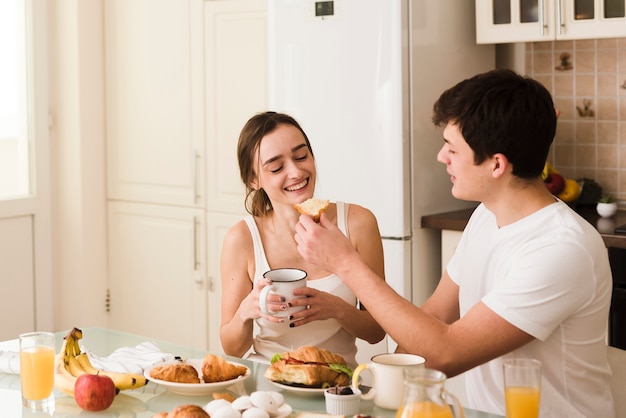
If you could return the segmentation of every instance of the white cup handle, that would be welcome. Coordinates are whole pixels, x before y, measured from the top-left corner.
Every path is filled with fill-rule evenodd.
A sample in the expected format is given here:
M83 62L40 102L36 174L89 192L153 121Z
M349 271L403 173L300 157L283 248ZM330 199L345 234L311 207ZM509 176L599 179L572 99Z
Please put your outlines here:
M358 389L359 377L362 371L371 366L371 364L366 363L360 365L354 370L352 378L352 385L353 389ZM370 400L374 398L376 394L376 390L372 387L367 393L362 393L361 398L364 400Z
M274 313L269 311L267 308L267 300L266 300L269 292L273 290L274 290L274 286L270 285L268 285L263 288L260 293L259 298L259 306L262 312L267 315L274 315Z

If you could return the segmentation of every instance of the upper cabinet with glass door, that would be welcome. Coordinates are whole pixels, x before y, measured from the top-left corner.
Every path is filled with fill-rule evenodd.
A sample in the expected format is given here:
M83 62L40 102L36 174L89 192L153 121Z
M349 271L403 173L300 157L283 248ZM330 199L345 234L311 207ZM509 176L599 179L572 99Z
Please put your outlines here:
M528 42L550 40L585 39L617 37L626 37L626 0L476 0L476 38L478 44L493 43Z

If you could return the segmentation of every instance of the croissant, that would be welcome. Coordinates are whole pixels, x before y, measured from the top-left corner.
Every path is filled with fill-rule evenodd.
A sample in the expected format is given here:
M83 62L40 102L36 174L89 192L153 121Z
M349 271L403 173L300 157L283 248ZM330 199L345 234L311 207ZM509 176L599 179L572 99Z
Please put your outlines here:
M181 362L154 367L150 372L150 376L153 378L178 383L200 383L198 372L191 364Z
M247 371L247 367L230 363L223 358L219 356L211 354L206 354L202 366L202 374L204 383L209 383L220 382L234 379L245 374Z
M197 405L191 404L181 405L176 407L168 413L169 412L163 412L153 415L153 418L210 418L210 416L204 409Z

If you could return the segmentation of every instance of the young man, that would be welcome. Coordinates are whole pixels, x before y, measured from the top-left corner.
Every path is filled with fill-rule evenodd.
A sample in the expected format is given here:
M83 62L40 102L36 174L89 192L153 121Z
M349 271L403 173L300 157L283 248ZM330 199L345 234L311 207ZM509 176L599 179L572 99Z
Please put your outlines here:
M586 417L614 417L613 403L608 380L610 375L605 340L612 282L607 251L599 234L593 227L547 190L540 176L555 132L556 112L549 92L539 83L508 70L494 70L463 81L442 94L434 106L434 124L443 127L444 144L436 159L446 165L452 183L452 193L456 198L481 202L469 221L457 249L432 296L419 308L402 298L376 276L337 229L323 215L319 225L303 215L296 228L298 250L304 258L339 276L368 308L370 313L399 345L399 349L426 357L427 367L438 369L450 376L465 372L469 408L505 415L502 359L510 357L536 358L542 362L541 416Z

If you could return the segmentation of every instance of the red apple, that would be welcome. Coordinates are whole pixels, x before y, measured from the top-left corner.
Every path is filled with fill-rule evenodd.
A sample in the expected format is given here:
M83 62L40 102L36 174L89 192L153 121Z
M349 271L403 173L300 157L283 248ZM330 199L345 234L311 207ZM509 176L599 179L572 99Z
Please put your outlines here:
M557 173L550 173L548 177L544 181L547 188L553 195L557 195L562 192L565 186L565 178L561 174Z
M74 392L75 402L83 409L89 411L101 411L107 409L112 403L117 393L117 389L112 379L108 376L96 374L83 374L78 377L75 383Z

